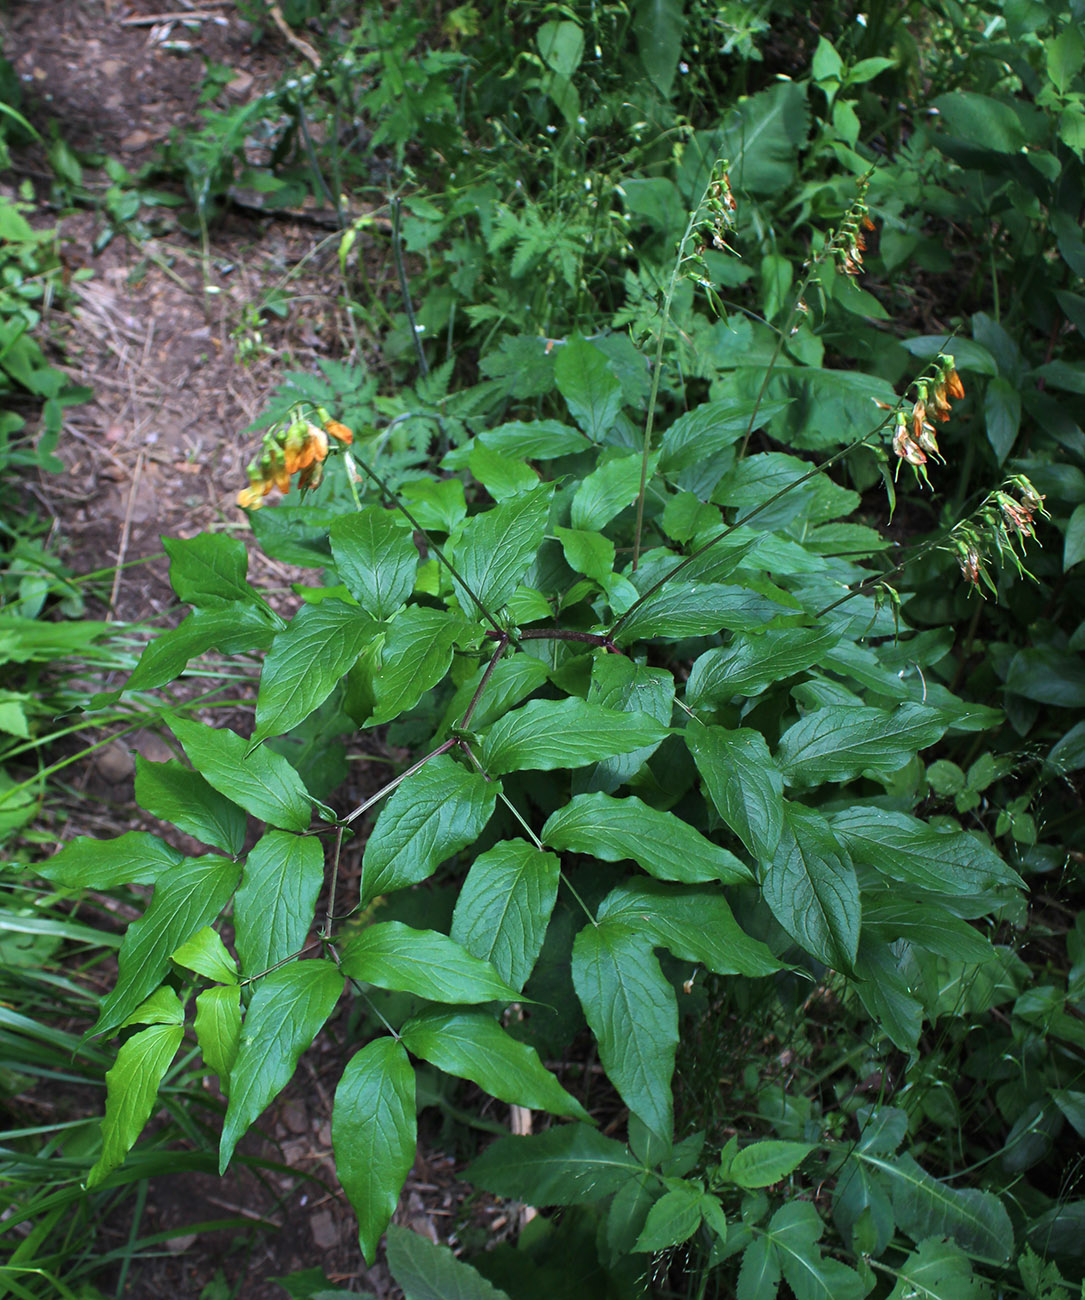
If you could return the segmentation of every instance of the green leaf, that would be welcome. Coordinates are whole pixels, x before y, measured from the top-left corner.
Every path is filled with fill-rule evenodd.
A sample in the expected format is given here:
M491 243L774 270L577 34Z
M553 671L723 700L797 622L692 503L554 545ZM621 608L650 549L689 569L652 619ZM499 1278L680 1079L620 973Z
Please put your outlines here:
M246 817L242 810L212 787L200 774L175 761L151 763L138 754L136 760L135 797L140 806L154 817L169 822L195 838L235 856L241 852L245 839Z
M770 1239L766 1236L754 1239L745 1249L736 1285L736 1300L776 1300L781 1278L781 1271L778 1256Z
M490 728L483 741L481 760L488 773L495 774L524 770L548 770L580 766L661 742L669 733L668 728L644 714L623 712L598 706L577 698L569 698L559 701L535 700L505 715Z
M197 1041L206 1066L218 1076L222 1093L228 1096L230 1072L236 1059L240 1038L242 1021L240 988L236 985L221 985L203 990L196 998L196 1012L194 1026Z
M316 902L324 879L324 854L319 840L272 829L264 835L248 853L234 905L236 944L243 976L250 979L297 953L304 945L313 921Z
M950 134L978 148L1008 154L1017 153L1029 142L1020 118L1009 103L978 93L958 89L935 98L930 106L941 114Z
M1068 521L1064 543L1063 569L1068 570L1085 558L1085 502L1076 506Z
M1058 772L1063 773L1080 770L1085 764L1085 719L1075 725L1059 739L1051 749L1045 762Z
M678 417L664 432L660 448L659 469L665 475L676 480L679 487L691 492L703 501L707 499L723 475L731 469L735 458L730 448L744 435L753 418L755 429L760 428L781 411L785 404L772 402L757 404L753 399L738 401L727 399L702 403Z
M785 191L795 175L798 153L805 143L810 126L805 84L786 80L743 100L729 113L715 155L732 159L731 179L737 191L744 190L761 195L775 195Z
M440 755L403 781L387 802L370 834L363 857L361 891L362 907L379 895L426 879L444 860L478 838L493 811L500 786Z
M194 766L212 786L254 816L284 830L299 831L307 829L311 820L311 800L297 773L287 760L261 745L249 754L250 743L228 728L215 728L175 716L167 718L168 724Z
M570 521L574 529L588 531L601 531L619 512L636 500L639 491L641 470L641 455L633 454L616 457L607 461L582 480L573 498ZM648 470L654 467L654 460Z
M984 1280L973 1273L971 1261L951 1242L931 1237L922 1242L897 1268L897 1282L888 1300L991 1300L991 1292Z
M668 727L673 715L675 683L673 674L666 670L649 667L626 656L608 654L594 660L588 694L588 703L610 709L645 715ZM657 741L622 755L603 760L586 777L586 788L612 791L635 774L657 749L661 742Z
M332 555L329 539L330 526L342 515L340 511L313 505L291 506L281 504L272 509L264 509L248 512L249 524L261 550L271 558L300 567L323 568L330 566Z
M246 582L247 551L243 540L220 533L202 532L192 539L162 538L163 547L170 558L170 583L181 601L200 608L223 606L234 602L262 603L258 593Z
M330 525L330 541L336 567L343 581L365 611L377 620L384 620L397 611L407 600L413 589L419 556L411 531L403 526L398 512L373 504L353 514L336 516Z
M870 1288L856 1272L836 1260L823 1258L817 1243L823 1231L823 1225L814 1206L807 1201L792 1200L775 1212L769 1226L769 1233L785 1278L797 1300L862 1300Z
M557 857L518 839L501 841L475 859L461 888L452 918L450 937L475 956L492 964L502 979L518 991L522 989L538 960L556 898L560 867Z
M540 480L537 472L520 459L513 459L474 440L468 458L468 465L472 475L486 490L495 501L499 502L538 485Z
M767 1187L782 1180L792 1173L799 1165L816 1147L810 1144L783 1140L766 1140L753 1143L745 1147L734 1156L726 1177L740 1187L749 1189Z
M995 453L998 464L1002 465L1011 451L1019 432L1021 419L1021 400L1018 387L1013 381L1000 375L993 378L988 382L984 402L985 423L988 439Z
M840 80L842 71L844 66L843 61L830 40L824 36L820 36L811 64L811 72L815 80L822 81L829 79Z
M87 1176L87 1188L97 1186L115 1169L121 1165L155 1108L159 1085L175 1055L184 1035L184 1025L156 1024L134 1034L120 1046L116 1062L106 1075L107 1096L105 1116L102 1123L103 1143L101 1154Z
M856 993L871 1018L898 1049L908 1053L916 1052L924 1018L924 1008L913 994L894 949L884 940L864 929L860 940L854 971Z
M557 387L577 423L592 442L599 443L614 424L622 405L621 383L612 372L603 353L580 336L574 336L561 346L555 365Z
M1062 708L1080 708L1085 706L1085 663L1080 655L1060 650L1051 645L1027 647L1017 652L1010 661L1006 676L1006 689L1025 698Z
M389 1229L387 1248L389 1270L403 1292L404 1300L510 1300L506 1292L494 1286L467 1263L458 1259L448 1247L435 1244L408 1229L393 1226Z
M683 734L711 800L720 816L758 861L770 861L776 853L783 824L783 779L760 732L749 729L728 730L691 721Z
M541 24L537 34L538 48L548 66L562 77L571 78L579 66L583 56L585 43L583 31L577 23L570 21L552 21Z
M566 561L575 572L583 574L598 582L604 582L613 571L615 556L614 543L597 532L558 527L553 530L561 544Z
M101 840L84 837L75 838L51 859L35 866L35 873L65 888L113 889L124 884L153 884L160 876L178 866L184 859L180 852L149 832L133 831L112 839Z
M495 1000L514 1001L517 992L501 979L489 962L472 955L453 939L434 931L414 929L400 922L370 924L344 946L341 959L342 970L351 978L383 988L409 992L440 1002L469 1004Z
M632 925L609 921L584 927L575 940L572 957L572 974L574 987L599 1046L600 1059L606 1073L631 1111L661 1138L669 1139L673 1132L671 1084L678 1038L677 1005L673 988L665 978L651 949L651 941L637 932Z
M184 1007L177 993L171 989L163 986L155 990L126 1020L122 1028L138 1025L165 1024L184 1024Z
M893 710L834 706L818 709L793 724L781 737L775 758L788 785L813 787L829 781L845 782L867 772L887 777L898 771L919 751L939 740L952 722L943 712L918 703L903 703Z
M637 607L619 630L615 640L620 645L655 637L678 641L688 637L711 635L726 629L743 632L762 629L778 616L794 621L805 618L797 608L790 608L752 590L736 585L672 582Z
M728 647L707 650L693 664L686 686L686 701L692 707L701 707L727 701L735 696L755 696L769 686L819 663L825 655L840 639L839 631L831 629L786 628L769 630L762 634L736 634Z
M553 459L586 451L591 445L583 433L556 420L540 420L527 422L514 421L503 424L494 429L481 432L477 437L482 444L507 456L517 456L529 460Z
M262 607L251 605L234 605L230 607L194 611L175 628L158 634L144 649L139 661L123 688L124 692L154 689L178 678L192 659L215 647L224 654L267 650L281 624Z
M865 803L832 815L832 831L856 862L873 867L887 877L940 894L967 896L984 893L998 885L1022 886L1020 878L992 849L970 834L962 831L941 831L903 813L891 812Z
M454 645L470 626L453 612L411 605L392 619L385 637L380 670L375 679L375 708L368 725L375 725L391 720L416 705L423 695L443 679L452 661Z
M552 484L541 485L470 519L465 523L455 547L455 563L463 580L486 609L492 614L510 599L535 556L545 535L550 511L550 500L554 489ZM457 599L465 614L474 619L481 613L472 597L460 582L455 582Z
M226 948L219 934L211 926L204 926L170 955L176 964L214 981L225 984L236 984L238 980L237 963Z
M705 1194L701 1188L691 1183L685 1183L668 1191L650 1208L644 1227L632 1249L637 1252L653 1252L665 1250L688 1240L701 1224L701 1208Z
M246 1016L236 1061L230 1076L230 1097L221 1137L219 1171L225 1172L238 1141L272 1100L291 1079L300 1057L329 1017L343 989L343 977L332 962L321 959L294 961L269 973L258 982Z
M782 834L773 861L761 864L762 890L766 902L781 925L803 950L827 966L846 971L853 967L858 946L860 922L859 890L854 868L823 815L794 802L785 802Z
M469 1167L468 1174L474 1184L497 1195L526 1200L534 1206L569 1205L596 1201L613 1194L640 1170L640 1165L624 1145L583 1124L554 1126L534 1136L499 1138Z
M874 894L864 892L863 909L864 932L890 943L901 940L951 959L972 963L981 963L992 960L997 955L990 942L971 926L931 900L913 901L887 889Z
M240 871L238 864L220 857L205 857L196 859L184 859L158 878L152 899L143 916L129 925L119 952L119 973L116 986L103 1002L94 1030L95 1034L106 1034L124 1022L131 1013L158 985L168 970L172 954L199 930L218 917L235 889Z
M550 678L550 669L540 660L526 654L517 654L500 660L493 672L471 718L471 729L484 728L531 694ZM481 666L458 689L445 714L438 734L446 733L450 727L459 724L486 671L486 666Z
M350 1059L336 1090L332 1118L332 1138L337 1176L358 1218L360 1247L367 1264L373 1265L378 1245L396 1207L400 1192L414 1160L417 1138L414 1073L403 1046L393 1038L383 1037L371 1041Z
M589 1118L579 1103L565 1091L543 1065L534 1049L512 1038L493 1017L481 1011L432 1009L412 1018L401 1030L402 1041L408 1050L448 1073L471 1081L499 1100L559 1115L585 1120Z
M296 727L327 699L340 680L353 665L376 630L375 623L355 607L333 598L314 605L304 605L273 641L262 669L256 708L256 724L250 745L269 737L280 735Z
M633 30L637 41L638 54L655 88L665 97L671 94L681 52L681 41L685 23L683 0L637 0L634 10Z
M655 945L664 947L681 960L702 964L715 973L724 975L739 974L754 978L774 973L782 967L765 944L745 934L736 923L726 900L720 891L703 888L675 886L652 880L622 884L611 890L600 905L598 919L627 923Z
M540 834L543 841L557 850L589 854L603 861L616 862L631 859L658 879L692 883L715 880L733 884L753 879L749 869L732 854L716 845L675 814L657 810L634 797L619 799L600 793L580 795L552 814Z
M427 478L409 481L400 487L400 496L419 525L425 530L449 533L466 517L467 511L464 487L460 479L454 478L439 480Z

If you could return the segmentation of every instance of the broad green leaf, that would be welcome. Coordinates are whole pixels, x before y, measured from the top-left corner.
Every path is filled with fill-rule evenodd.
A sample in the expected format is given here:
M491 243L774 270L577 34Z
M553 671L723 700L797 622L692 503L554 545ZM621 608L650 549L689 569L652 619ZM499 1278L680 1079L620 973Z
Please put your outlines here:
M142 917L129 924L119 954L119 973L116 986L103 1002L94 1030L95 1034L105 1034L122 1024L136 1007L156 988L168 970L171 955L198 931L218 917L235 889L240 871L239 865L222 857L205 857L196 859L184 859L158 878L151 901Z
M294 961L269 973L257 983L245 1019L237 1057L230 1075L230 1097L221 1137L219 1171L225 1172L238 1141L291 1078L301 1055L330 1016L343 989L343 977L332 962L321 959Z
M888 943L901 940L952 959L973 963L982 963L993 959L996 955L991 943L974 928L932 900L915 901L899 895L899 891L886 890L871 894L864 891L863 906L864 931Z
M384 620L397 611L408 599L413 589L419 556L411 531L403 526L399 513L374 504L352 514L337 516L331 523L330 534L331 548L340 577L365 611L377 620Z
M580 1105L545 1068L534 1049L512 1038L493 1017L482 1011L432 1009L412 1018L401 1030L402 1041L408 1050L448 1073L470 1080L501 1101L587 1121L589 1117Z
M551 669L541 661L528 654L517 654L500 659L488 681L486 688L478 701L470 723L472 729L484 728L519 703L549 679ZM484 675L487 665L479 667L458 689L443 718L438 734L446 733L449 728L459 724Z
M35 866L35 873L65 888L112 889L124 884L152 884L163 874L178 866L184 859L182 854L149 832L133 831L112 839L101 840L84 837L74 839L52 858Z
M753 417L755 429L760 428L783 409L783 403L770 402L757 405L753 399L739 401L730 398L702 403L679 416L663 433L659 463L660 471L703 501L707 499L722 476L732 468L735 458L731 448L743 437Z
M319 839L270 830L248 852L234 904L236 943L243 976L253 978L278 963L296 954L304 945L313 922L316 901L324 880L324 853Z
M468 463L471 474L486 490L497 503L540 484L539 474L522 460L509 457L475 440L469 453Z
M402 782L386 804L371 831L362 860L361 900L363 907L379 895L426 879L444 860L477 839L492 814L500 786L440 754Z
M407 482L399 488L401 498L407 506L416 522L425 530L449 533L466 517L467 509L463 482L457 478L439 480L427 478Z
M487 732L482 745L481 761L488 772L495 775L522 770L548 770L579 766L659 743L669 733L667 728L644 714L623 712L598 706L574 697L559 701L535 700L503 716Z
M135 1025L168 1024L184 1024L184 1007L177 993L171 989L163 986L155 990L126 1020L122 1028L126 1028Z
M726 701L735 696L756 696L767 687L821 662L824 655L840 640L840 633L832 629L785 628L769 630L762 634L736 634L728 647L708 650L694 662L686 686L686 701L692 707L701 707Z
M178 762L151 763L138 754L136 760L135 797L140 806L154 817L169 822L195 838L235 856L240 853L244 843L246 824L245 812L216 790L198 773Z
M938 830L909 815L885 810L865 803L832 815L831 823L833 832L856 862L871 866L889 878L945 895L982 894L998 885L1022 886L1020 878L992 849L967 832Z
M1068 570L1085 558L1085 503L1076 506L1068 521L1064 542L1063 569Z
M543 540L548 522L553 484L541 485L466 521L455 547L455 563L459 573L473 595L459 582L455 582L457 599L467 617L476 619L482 616L474 597L492 614L508 602L524 576Z
M218 1076L222 1093L228 1096L230 1075L239 1047L242 1021L240 988L236 985L221 985L203 990L197 997L194 1027L197 1041L206 1066Z
M572 982L598 1044L602 1066L624 1101L649 1129L667 1140L673 1133L671 1082L678 1039L677 1006L674 990L663 975L649 939L639 934L632 924L608 920L602 924L590 924L577 934L572 957Z
M605 655L594 660L588 694L588 703L610 709L645 715L668 727L673 715L675 682L671 671L650 667L623 655ZM585 788L612 791L633 776L658 748L657 741L621 755L602 760L585 778Z
M582 480L573 498L570 521L573 529L588 531L602 530L620 511L635 502L639 491L641 471L641 454L618 456L607 461ZM654 457L649 464L649 475L654 467Z
M179 677L192 659L216 647L223 655L266 650L282 624L261 606L236 604L229 607L198 610L190 614L176 627L158 634L145 647L138 663L123 687L123 691L150 690L168 683Z
M899 1050L909 1053L916 1053L924 1017L924 1008L915 995L901 968L902 964L892 945L863 928L854 969L854 988L863 1006L874 1022Z
M689 637L710 635L726 630L746 632L764 627L780 617L800 620L805 617L801 612L744 587L733 585L674 581L668 584L634 611L620 629L615 639L618 644L629 644L635 641L658 637L668 640L679 640Z
M1066 773L1079 770L1085 766L1085 720L1070 728L1052 747L1045 762L1057 772Z
M823 1225L814 1206L809 1201L793 1200L778 1209L769 1224L768 1233L784 1277L798 1300L863 1300L869 1289L858 1273L836 1260L823 1258L818 1243L823 1231Z
M949 133L978 148L1008 154L1017 154L1029 141L1020 117L1009 103L975 92L957 89L935 98L930 106L940 113Z
M1011 380L1000 375L989 380L984 399L984 412L987 435L999 466L1003 464L1013 447L1020 429L1021 417L1021 400L1018 386Z
M350 1059L336 1090L332 1118L332 1138L337 1176L358 1218L360 1247L368 1265L373 1265L378 1245L396 1207L402 1186L414 1161L417 1137L414 1073L402 1044L388 1036L371 1041Z
M634 797L619 799L600 793L580 795L551 815L540 834L544 842L557 850L584 853L611 863L631 859L658 879L692 883L714 880L736 883L753 879L749 869L734 855L709 841L699 831L671 812L659 811Z
M727 1177L740 1187L749 1189L767 1187L780 1181L792 1173L805 1158L816 1148L811 1144L779 1140L766 1140L753 1143L743 1148L733 1157Z
M670 95L678 67L681 50L681 42L685 21L683 0L637 0L634 10L633 30L636 37L638 54L655 88L665 97Z
M897 1282L888 1300L991 1300L992 1292L984 1280L974 1274L970 1259L952 1242L931 1237L923 1241L897 1268Z
M539 956L556 898L560 867L557 857L518 839L501 841L475 859L461 888L453 914L450 937L475 956L492 964L504 981L521 991Z
M369 725L383 723L414 707L425 693L443 679L451 663L455 644L469 626L456 613L419 606L409 606L391 620L385 638L380 669L374 680L375 706Z
M207 978L223 984L236 984L238 980L237 963L226 948L219 934L211 926L204 926L171 954L172 960L179 965Z
M783 779L760 732L749 729L730 731L714 726L705 727L692 721L687 726L684 735L711 800L720 816L758 861L769 861L775 856L783 824Z
M845 782L867 772L888 776L898 771L918 752L939 740L951 724L951 719L941 712L921 704L905 703L892 710L833 706L815 710L790 727L780 738L776 758L786 782L792 786L816 786L830 781Z
M745 1249L736 1284L736 1300L776 1300L781 1278L781 1269L777 1253L770 1238L762 1236L754 1239Z
M701 1221L701 1207L705 1194L701 1188L690 1182L667 1191L650 1209L644 1227L632 1249L637 1252L653 1252L665 1250L685 1242L699 1228Z
M542 24L537 33L538 48L548 66L564 78L571 78L582 60L585 45L584 34L580 26L573 21L551 21Z
M330 567L332 555L329 539L329 528L340 515L340 511L307 503L298 507L281 504L270 510L264 509L248 512L250 527L262 551L270 557L292 565L315 568Z
M780 841L772 861L761 864L762 894L779 923L803 950L827 966L846 971L853 967L858 945L860 924L859 890L854 867L823 815L794 802L785 802L783 826Z
M491 1144L469 1168L468 1173L473 1183L497 1195L524 1199L536 1206L579 1204L599 1200L614 1193L640 1170L640 1165L624 1145L583 1124L558 1125L534 1136L502 1138Z
M1065 709L1085 707L1085 662L1080 655L1057 649L1052 646L1030 646L1018 651L1011 660L1007 672L1005 684L1007 690L1032 700Z
M162 538L163 547L170 558L170 582L180 601L201 608L221 606L239 602L253 604L262 602L258 594L246 580L248 554L243 540L225 534L203 532L190 539Z
M603 582L613 572L615 557L614 543L596 531L558 527L553 530L561 544L566 561L573 571L587 576L598 582Z
M131 1035L119 1048L116 1062L106 1075L107 1096L105 1116L102 1123L103 1144L100 1156L87 1175L87 1188L95 1187L123 1162L154 1110L160 1083L174 1057L183 1037L184 1027L178 1024L157 1024Z
M806 101L806 85L795 81L784 81L742 100L727 116L724 131L713 139L714 156L732 159L731 180L737 189L761 195L777 195L784 192L794 177L799 151L805 143L809 127L809 112Z
M583 452L591 445L583 433L556 420L540 420L527 422L514 421L503 424L494 429L481 432L477 437L482 444L508 456L518 456L530 460L545 460Z
M301 831L309 827L311 819L311 800L297 773L286 759L261 745L249 754L250 743L228 728L215 728L175 716L166 720L194 766L213 787L254 816L284 830Z
M256 724L250 745L267 737L280 735L294 728L322 704L357 659L376 630L375 623L357 608L338 600L328 599L314 605L304 605L282 631L276 635L263 665L256 707Z
M800 517L809 526L850 515L859 507L860 499L857 493L839 486L824 473L814 472L809 462L784 453L770 452L751 456L740 462L721 482L712 495L713 503L735 507L741 523L755 519L758 530L773 531L783 528ZM802 375L821 373L803 370Z
M621 383L612 372L603 353L580 336L574 336L561 346L555 365L557 386L573 417L590 440L598 444L614 424L622 405Z
M517 992L501 979L489 962L474 956L452 939L435 931L415 929L395 921L369 925L345 944L341 957L342 970L351 978L383 988L409 992L440 1002L469 1004L496 1000L513 1001Z
M664 947L681 960L702 964L715 973L725 975L738 974L752 978L763 977L782 968L764 943L747 935L740 929L722 892L703 888L676 886L653 880L618 885L604 899L599 907L598 920L623 922L636 930L653 944Z
M388 1231L387 1253L389 1270L403 1293L404 1300L509 1300L507 1293L493 1285L469 1264L458 1259L448 1247L433 1243L420 1234L394 1225Z

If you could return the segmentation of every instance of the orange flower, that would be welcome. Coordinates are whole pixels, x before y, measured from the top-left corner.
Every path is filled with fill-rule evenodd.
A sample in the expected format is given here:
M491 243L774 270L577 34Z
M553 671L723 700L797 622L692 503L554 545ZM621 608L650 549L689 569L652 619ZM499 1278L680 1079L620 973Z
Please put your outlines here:
M352 431L349 427L342 423L333 419L329 419L324 422L324 431L341 442L346 445L352 444L354 435Z
M965 396L965 390L958 374L955 368L951 366L945 376L946 389L949 396L956 400L962 400Z

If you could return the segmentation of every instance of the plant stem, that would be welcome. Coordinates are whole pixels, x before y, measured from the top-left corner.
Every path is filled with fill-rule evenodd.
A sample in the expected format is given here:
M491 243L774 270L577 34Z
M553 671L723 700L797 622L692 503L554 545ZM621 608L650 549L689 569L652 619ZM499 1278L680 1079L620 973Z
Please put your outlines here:
M446 741L412 765L392 781L388 783L351 813L342 819L342 825L347 826L399 786L402 782L422 768L429 760L446 752L459 742L455 737Z
M466 729L484 691L498 663L510 643L506 634L500 640L498 645L460 722L460 730Z

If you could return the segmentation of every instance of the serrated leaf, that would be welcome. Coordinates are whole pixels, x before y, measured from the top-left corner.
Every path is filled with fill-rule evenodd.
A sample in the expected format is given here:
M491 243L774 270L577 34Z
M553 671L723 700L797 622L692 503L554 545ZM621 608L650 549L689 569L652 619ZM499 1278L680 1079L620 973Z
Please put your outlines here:
M521 840L501 841L475 859L459 892L449 936L473 955L492 964L502 978L517 991L522 990L539 956L556 898L560 867L558 858Z
M266 833L248 853L242 872L242 879L234 904L237 949L243 976L251 978L295 954L303 947L313 922L316 901L324 880L324 855L319 839L273 830Z
M244 541L223 534L202 532L190 539L166 537L162 539L163 547L170 558L169 582L181 601L200 608L220 606L233 603L261 603L261 598L246 580L248 556Z
M701 1221L701 1205L704 1198L704 1191L691 1183L667 1191L650 1209L644 1227L632 1249L637 1252L653 1252L665 1250L686 1241L699 1228Z
M595 660L588 692L588 703L625 712L643 714L668 727L673 715L675 683L672 672L647 666L623 655L606 655ZM588 790L612 791L635 774L657 749L659 741L624 754L603 760L585 777L584 784Z
M702 964L717 974L738 974L755 978L771 974L782 967L764 943L745 934L738 926L722 892L705 888L676 886L653 880L618 885L605 897L599 908L598 919L627 923L654 945L664 947L681 960Z
M499 1100L585 1121L589 1118L580 1103L567 1093L543 1065L534 1049L512 1038L493 1017L481 1011L432 1009L412 1018L402 1029L401 1038L408 1050L448 1073L470 1080Z
M951 1242L929 1237L897 1267L897 1282L888 1300L990 1300L991 1292L985 1281L973 1273L971 1262L965 1254Z
M831 706L815 710L788 728L781 737L776 754L776 760L788 785L811 787L831 781L845 782L867 772L888 776L898 771L918 752L939 740L952 722L943 712L921 704L905 703L893 710Z
M128 926L119 954L119 973L116 986L103 1002L94 1030L95 1034L105 1034L119 1026L160 982L168 970L171 955L200 929L218 917L235 889L240 870L239 864L220 857L204 857L197 859L184 859L158 878L152 899L143 916Z
M861 914L858 883L853 866L822 815L797 803L785 802L782 836L772 861L761 865L762 894L775 917L800 947L827 966L846 971L853 967L858 946Z
M204 843L236 856L243 847L247 822L244 811L211 786L202 775L175 761L151 763L138 754L136 760L135 797L140 806L153 816L167 822Z
M198 930L194 935L171 954L173 961L186 969L220 983L235 984L238 978L237 965L217 932L209 925Z
M455 548L455 565L473 595L459 582L454 581L458 601L465 614L472 619L480 618L482 612L475 603L475 596L492 615L510 599L535 556L545 535L553 489L552 483L541 485L470 519L465 523Z
M158 634L145 647L135 668L123 687L123 692L154 689L178 678L192 659L214 648L225 654L267 650L281 625L281 620L276 620L263 606L234 604L228 607L197 610L189 615L176 627Z
M380 670L374 681L375 706L368 725L375 725L391 720L416 705L423 695L443 679L452 661L454 646L468 626L456 613L411 605L391 620L385 637Z
M250 753L250 743L228 728L214 728L179 717L168 717L167 722L195 768L218 790L254 816L284 830L301 831L307 829L311 820L311 800L298 774L286 759L261 745Z
M622 394L620 382L611 371L602 352L580 336L574 336L561 347L554 367L557 386L573 417L590 440L598 444L613 425L621 408Z
M119 1048L116 1062L106 1075L107 1096L105 1116L102 1123L103 1143L101 1154L87 1175L87 1188L97 1186L122 1163L154 1110L159 1086L183 1038L184 1026L177 1024L157 1024L132 1035Z
M245 1020L236 1060L230 1075L230 1097L221 1139L219 1169L223 1174L241 1137L291 1078L300 1057L330 1015L343 989L343 977L333 963L322 958L292 962L271 972L257 983Z
M832 629L785 628L769 630L761 634L736 634L727 647L708 650L694 662L686 686L686 701L693 708L726 701L735 696L755 696L767 687L819 663L823 657L840 639L840 632Z
M483 741L481 759L486 770L494 775L523 770L547 770L580 766L661 742L669 734L668 729L646 715L604 708L575 697L559 701L535 700L505 715L490 727Z
M510 1300L506 1292L494 1286L466 1262L459 1260L448 1247L435 1244L408 1229L393 1226L388 1232L388 1269L403 1292L404 1300Z
M501 979L489 962L475 957L454 940L435 931L415 929L399 922L384 922L370 925L346 943L341 956L342 969L351 978L380 987L414 993L438 1002L470 1004L495 1000L512 1001L517 992Z
M573 498L570 517L571 526L576 530L595 531L602 530L620 511L634 502L639 492L641 472L641 454L632 454L611 459L583 478ZM655 460L654 456L649 463L649 476L654 468Z
M631 924L609 921L587 926L579 933L573 946L572 973L574 987L599 1046L600 1058L606 1073L628 1106L653 1132L666 1139L673 1134L671 1084L678 1038L677 1005L673 988L664 977L649 940L638 933Z
M736 1300L776 1300L781 1279L781 1271L778 1257L771 1240L763 1235L754 1239L745 1249L736 1284Z
M208 1068L218 1076L223 1094L228 1096L230 1072L236 1059L240 1038L242 1018L241 1009L241 991L237 985L222 985L203 990L197 997L194 1027L198 1045Z
M445 859L477 839L492 814L500 786L440 755L402 782L389 799L373 827L363 855L361 893L363 907L380 894L425 880Z
M35 873L65 888L112 889L124 884L154 884L160 875L173 869L185 859L180 852L149 832L133 831L112 839L99 840L86 837L75 838L52 858L35 866Z
M640 1165L624 1145L583 1124L558 1125L534 1136L502 1138L491 1144L467 1171L473 1183L497 1195L524 1199L537 1206L577 1204L599 1200L614 1193L640 1170Z
M282 631L276 635L263 665L256 707L256 724L250 746L270 736L281 735L297 726L324 702L358 658L377 629L373 621L355 607L333 598L314 605L304 605Z
M706 727L692 721L687 726L684 736L710 798L720 816L758 861L771 861L778 846L783 823L783 779L760 732L749 729L730 731L714 726Z
M402 526L398 512L373 504L349 515L339 515L332 520L329 535L336 568L345 584L364 610L376 620L384 620L397 611L407 600L413 590L419 555L411 531Z
M692 883L714 880L729 884L752 880L751 871L731 853L713 843L674 813L657 810L634 797L619 799L600 793L580 795L551 815L540 834L543 841L558 850L589 854L603 861L614 862L631 859L658 879Z
M768 1187L790 1175L815 1148L812 1144L779 1140L766 1140L753 1143L741 1149L733 1158L727 1177L740 1187L749 1189Z
M350 1059L336 1090L332 1118L332 1138L337 1175L358 1218L360 1244L365 1261L372 1266L380 1240L397 1205L399 1194L414 1160L417 1138L414 1073L403 1046L390 1036L371 1041Z
M485 430L476 436L482 444L507 456L518 456L530 460L552 459L585 451L591 446L584 433L556 420L540 420L525 422L515 421L505 423L492 430Z

